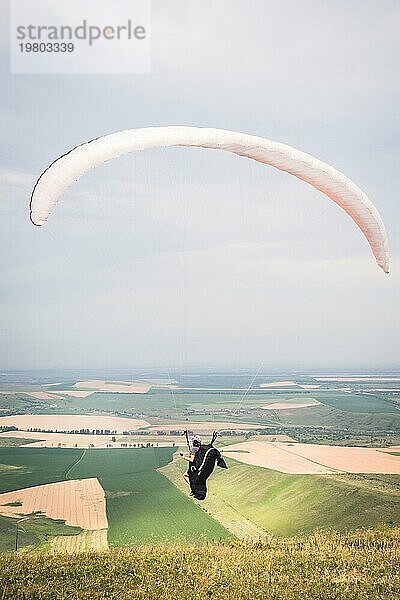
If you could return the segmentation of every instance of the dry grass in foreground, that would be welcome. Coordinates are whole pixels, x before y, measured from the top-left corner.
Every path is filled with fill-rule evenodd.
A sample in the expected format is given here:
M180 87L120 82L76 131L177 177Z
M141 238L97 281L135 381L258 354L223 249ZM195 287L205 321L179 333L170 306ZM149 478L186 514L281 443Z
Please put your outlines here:
M124 548L105 553L90 553L75 555L12 553L0 556L0 598L33 599L113 599L158 600L163 599L184 600L213 598L220 600L325 599L400 599L400 577L398 566L400 555L400 528L386 528L360 531L349 534L326 533L250 545L242 542L201 546L165 546Z

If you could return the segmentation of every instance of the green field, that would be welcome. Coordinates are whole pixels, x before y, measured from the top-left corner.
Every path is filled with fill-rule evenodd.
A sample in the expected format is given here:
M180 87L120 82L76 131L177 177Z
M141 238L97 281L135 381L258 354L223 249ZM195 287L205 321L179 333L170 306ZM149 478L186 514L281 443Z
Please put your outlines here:
M371 531L364 530L345 535L331 533L281 540L275 538L263 544L247 544L235 542L204 547L181 545L151 547L125 548L101 554L68 555L36 554L6 554L0 557L0 597L4 600L14 599L37 600L73 599L78 600L159 600L163 599L178 600L210 599L217 600L366 600L400 600L400 572L398 568L400 556L400 530L396 528L383 528Z
M355 432L362 431L394 431L398 432L400 429L400 412L371 412L367 413L343 411L323 403L323 405L310 408L303 408L290 411L280 411L276 418L276 424L289 425L293 425L303 427L332 427Z
M358 394L329 392L318 395L318 400L326 405L327 405L342 411L357 413L399 413L398 409L391 403L386 401L378 396L369 396Z
M37 442L41 440L29 438L7 437L1 437L0 435L0 447L18 447L33 442Z
M11 491L23 488L65 480L67 471L81 455L82 451L77 449L37 448L0 448L0 464L13 465L21 468L1 473L0 480L0 493Z

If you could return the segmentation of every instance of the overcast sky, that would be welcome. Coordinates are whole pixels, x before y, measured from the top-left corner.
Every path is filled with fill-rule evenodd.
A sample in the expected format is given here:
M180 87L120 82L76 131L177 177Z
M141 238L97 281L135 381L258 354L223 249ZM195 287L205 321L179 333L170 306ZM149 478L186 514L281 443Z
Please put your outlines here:
M0 141L0 167L1 369L50 368L107 368L221 366L257 368L262 361L267 369L388 368L399 367L400 307L399 88L400 3L396 0L202 0L154 0L152 23L152 72L146 75L9 75L8 18L2 19ZM29 197L36 178L53 159L79 143L120 129L172 124L217 127L246 132L290 144L329 163L345 173L367 193L380 212L387 227L391 250L391 274L387 277L376 265L366 241L348 216L322 194L290 176L235 156L204 150L175 149L150 151L108 163L87 175L70 189L44 228L34 228L28 218Z

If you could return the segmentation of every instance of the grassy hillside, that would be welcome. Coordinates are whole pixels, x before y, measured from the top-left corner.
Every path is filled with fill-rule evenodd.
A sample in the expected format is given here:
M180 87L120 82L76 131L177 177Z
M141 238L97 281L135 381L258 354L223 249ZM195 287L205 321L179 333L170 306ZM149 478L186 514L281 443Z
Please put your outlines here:
M400 573L398 566L400 555L400 529L386 529L371 531L359 531L349 535L331 534L318 534L308 537L285 540L273 539L263 544L248 545L239 543L201 547L179 546L124 548L101 554L66 555L38 554L11 554L0 556L0 596L3 600L16 598L49 600L55 598L95 600L106 598L118 600L159 600L163 598L178 600L191 600L195 598L211 598L215 600L305 599L318 600L329 598L340 600L398 600L400 596Z
M307 533L320 528L333 528L341 531L350 530L365 526L369 527L382 523L400 524L400 476L384 476L322 475L289 475L255 466L245 465L230 459L228 472L216 471L210 485L210 504L213 495L232 506L242 514L263 528L281 536L293 535L302 532Z
M246 539L263 537L253 532L257 529L279 536L287 536L330 528L340 531L349 531L361 527L370 527L384 523L400 525L400 475L354 475L350 474L326 475L290 475L259 467L244 464L229 458L227 471L216 469L209 481L209 493L206 501L201 504L202 508L238 536ZM181 475L184 465L182 461L174 461L160 471L182 490Z

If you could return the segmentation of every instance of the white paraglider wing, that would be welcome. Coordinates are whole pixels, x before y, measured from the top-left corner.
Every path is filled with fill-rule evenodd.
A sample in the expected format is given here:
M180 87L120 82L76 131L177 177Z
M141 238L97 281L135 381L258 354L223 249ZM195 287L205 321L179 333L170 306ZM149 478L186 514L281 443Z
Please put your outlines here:
M385 272L389 272L389 257L388 242L383 222L376 208L363 191L344 175L332 167L310 155L283 144L259 137L220 129L170 126L127 130L104 136L78 146L56 160L44 171L37 181L32 194L30 206L30 218L34 224L40 226L44 224L55 205L71 185L89 170L109 160L117 158L123 155L151 148L176 146L199 147L223 150L269 165L293 175L321 191L343 209L353 220L364 234L379 265Z

